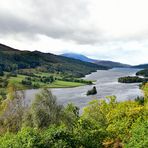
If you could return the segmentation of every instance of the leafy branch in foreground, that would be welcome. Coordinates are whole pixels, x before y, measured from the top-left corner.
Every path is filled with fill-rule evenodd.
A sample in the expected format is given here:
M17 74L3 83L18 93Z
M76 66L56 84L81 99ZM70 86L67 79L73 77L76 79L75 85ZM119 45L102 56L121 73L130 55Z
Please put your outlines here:
M24 121L26 125L32 125L33 127L42 128L48 127L51 124L59 124L61 120L62 114L63 106L57 104L56 97L52 95L51 91L47 89L43 89L40 94L36 95L36 96L35 100L32 103L31 108L30 106L29 110L25 116L26 120Z
M79 109L73 104L69 104L65 107L58 104L56 99L49 90L45 89L41 93L37 95L31 106L25 108L25 112L21 113L21 118L11 118L11 113L7 114L6 119L14 126L10 126L11 124L6 125L2 121L4 120L0 120L1 128L0 147L5 148L9 147L16 148L22 147L23 148L30 148L34 147L41 148L39 147L48 148L62 147L69 148L76 148L80 147L89 148L100 148L107 147L105 148L116 147L123 147L127 148L132 147L139 148L148 147L148 106L147 102L148 98L148 84L142 87L145 93L144 102L138 99L133 101L129 100L130 101L117 102L116 97L114 96L107 97L105 100L94 100L89 103L84 109L82 115L79 115ZM0 119L3 119L3 116L6 111L10 112L6 104L5 109L0 105L1 110ZM16 96L12 94L16 93L10 93L13 98L9 97L8 102L12 102ZM18 114L18 110L15 105L20 103L16 103L12 106L17 109L16 112ZM23 110L24 106L19 105Z

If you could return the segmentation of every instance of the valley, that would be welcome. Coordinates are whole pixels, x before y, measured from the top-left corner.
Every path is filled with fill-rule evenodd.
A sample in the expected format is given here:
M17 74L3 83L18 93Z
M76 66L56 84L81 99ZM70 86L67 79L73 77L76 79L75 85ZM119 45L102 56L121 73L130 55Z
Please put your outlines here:
M148 21L147 17L148 11L148 0L38 0L0 0L0 148L148 148Z

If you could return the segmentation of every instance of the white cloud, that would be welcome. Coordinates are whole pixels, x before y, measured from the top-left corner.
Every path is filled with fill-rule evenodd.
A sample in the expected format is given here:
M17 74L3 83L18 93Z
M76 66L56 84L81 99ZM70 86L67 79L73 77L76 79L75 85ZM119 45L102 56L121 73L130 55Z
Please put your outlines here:
M0 42L4 43L16 48L32 50L40 50L44 52L50 52L58 54L65 52L73 52L82 53L88 56L93 57L97 59L105 59L134 64L148 63L147 59L148 55L148 21L147 17L148 11L147 7L148 5L148 0L76 0L43 0L12 0L0 0Z

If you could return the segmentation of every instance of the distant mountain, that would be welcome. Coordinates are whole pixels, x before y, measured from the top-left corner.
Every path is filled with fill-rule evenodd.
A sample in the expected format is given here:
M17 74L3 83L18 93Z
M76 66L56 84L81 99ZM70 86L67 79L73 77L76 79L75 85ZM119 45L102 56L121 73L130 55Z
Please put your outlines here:
M133 68L137 68L144 69L148 68L148 64L139 64L141 65L132 66Z
M63 73L75 76L76 77L81 77L85 75L95 71L99 69L106 69L108 68L104 66L100 66L96 64L92 63L85 62L78 60L65 57L56 55L49 53L44 53L37 51L32 51L34 52L28 51L23 51L12 48L2 44L0 44L0 68L5 71L11 71L19 69L37 68L43 70L45 70L49 72Z
M73 58L74 59L78 59L82 61L89 62L104 66L112 68L115 67L130 67L130 65L124 64L118 62L108 61L102 60L98 60L92 59L80 54L70 53L64 53L66 54L62 54L62 56L67 57Z
M70 58L76 59L87 62L95 63L96 60L92 59L89 58L81 54L71 53L67 53L60 55L62 56Z

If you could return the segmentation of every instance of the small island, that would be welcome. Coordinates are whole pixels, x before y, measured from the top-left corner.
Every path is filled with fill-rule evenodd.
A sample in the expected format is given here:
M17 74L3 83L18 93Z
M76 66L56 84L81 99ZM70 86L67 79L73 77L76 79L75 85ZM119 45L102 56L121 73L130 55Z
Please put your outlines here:
M143 69L145 70L141 70L136 73L136 76L127 76L118 78L118 82L123 83L141 83L142 81L142 84L146 84L144 83L148 82L148 69Z
M88 90L86 95L89 96L89 95L93 95L97 94L97 90L95 86L90 90Z
M140 83L145 81L145 79L143 78L141 78L137 76L125 76L127 77L122 77L118 78L118 82L123 83Z

